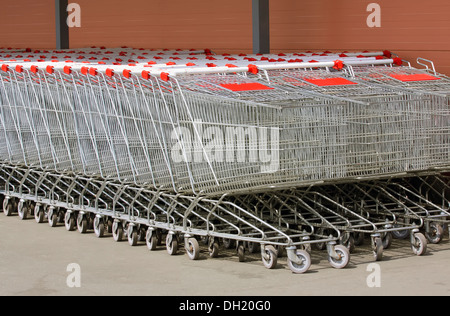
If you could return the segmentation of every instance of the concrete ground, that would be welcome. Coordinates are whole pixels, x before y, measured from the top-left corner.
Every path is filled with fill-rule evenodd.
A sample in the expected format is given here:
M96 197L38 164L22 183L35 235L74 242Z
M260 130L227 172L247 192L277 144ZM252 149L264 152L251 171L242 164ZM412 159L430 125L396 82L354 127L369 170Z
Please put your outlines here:
M127 241L115 243L110 236L99 239L92 232L82 235L77 232L68 232L63 225L53 228L46 224L38 224L32 219L21 221L18 216L8 217L0 212L0 296L40 295L86 295L205 296L253 296L358 295L450 295L450 244L447 234L440 245L429 245L427 255L418 258L411 252L409 241L394 240L392 247L384 251L384 260L374 267L368 240L352 254L350 265L342 270L333 269L328 263L325 252L313 251L311 269L304 275L293 275L286 264L286 258L280 258L276 269L268 270L263 267L259 255L249 255L244 263L240 263L234 251L223 251L217 259L208 258L207 248L203 246L200 260L192 262L182 250L179 255L170 257L163 246L151 253L144 243L134 247L129 246ZM80 279L72 278L77 270L68 269L73 262L78 266ZM71 281L80 280L79 287L70 287ZM379 287L374 282L380 280Z

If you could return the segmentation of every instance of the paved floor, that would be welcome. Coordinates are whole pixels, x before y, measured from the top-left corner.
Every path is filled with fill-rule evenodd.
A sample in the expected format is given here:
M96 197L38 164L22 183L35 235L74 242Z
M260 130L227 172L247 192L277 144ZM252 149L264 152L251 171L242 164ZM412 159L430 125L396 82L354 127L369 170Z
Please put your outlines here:
M315 251L312 256L313 262L310 271L302 275L292 275L286 263L286 258L280 258L276 270L266 270L257 255L250 255L244 263L239 263L235 252L223 252L217 259L210 259L205 247L199 261L190 261L183 252L175 256L169 256L164 247L150 253L144 244L131 248L126 241L115 243L110 236L99 239L92 233L82 235L77 232L67 232L64 226L52 228L46 224L38 224L32 219L21 221L17 216L7 217L0 212L0 295L145 295L158 296L163 295L186 296L249 296L355 295L450 295L450 243L447 236L440 245L430 245L427 255L419 257L412 254L408 241L394 240L393 246L384 252L384 260L379 263L379 278L374 278L376 272L371 265L373 261L369 246L362 246L352 255L351 264L344 270L335 270L329 266L324 252ZM74 262L80 270L79 279L73 277L78 270L67 269ZM70 287L71 281L80 281L80 287ZM380 280L380 287L370 287L375 280Z

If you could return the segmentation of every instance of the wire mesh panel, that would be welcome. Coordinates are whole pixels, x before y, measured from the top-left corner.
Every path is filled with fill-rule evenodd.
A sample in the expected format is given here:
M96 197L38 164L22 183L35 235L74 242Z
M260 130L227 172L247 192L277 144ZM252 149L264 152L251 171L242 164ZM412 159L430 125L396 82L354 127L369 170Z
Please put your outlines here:
M430 113L438 109L431 96L426 96L413 91L399 91L387 86L373 85L357 78L346 78L335 72L315 70L313 71L271 71L268 76L271 82L292 88L306 90L344 100L350 104L358 104L363 105L358 107L354 106L346 121L349 126L346 134L350 147L346 154L353 153L353 166L359 165L361 169L356 168L355 173L362 172L366 169L370 171L370 166L382 172L398 171L402 169L409 170L428 168L434 163L431 153L433 146L437 145L443 147L441 143L432 144L430 140L432 134L442 127L436 127ZM447 110L441 106L441 110Z
M34 70L2 72L2 116L5 156L8 160L58 170L69 170L75 173L93 174L122 181L182 192L216 194L291 186L303 186L316 182L424 170L447 164L448 149L438 142L446 140L443 131L447 129L448 106L434 101L433 96L369 83L359 78L351 80L326 70L279 70L266 72L267 76L248 76L236 73L222 74L187 74L164 80L150 76L145 79L134 75L102 74L92 68L79 71L52 71Z
M402 93L414 93L419 94L421 98L429 101L424 106L419 103L414 103L413 111L429 118L429 125L422 127L428 136L429 150L429 158L433 165L437 165L448 166L449 152L450 145L449 131L450 123L449 119L450 107L450 80L445 76L432 72L427 69L423 70L417 69L410 67L377 67L357 66L351 68L351 73L357 78L367 83L394 89Z

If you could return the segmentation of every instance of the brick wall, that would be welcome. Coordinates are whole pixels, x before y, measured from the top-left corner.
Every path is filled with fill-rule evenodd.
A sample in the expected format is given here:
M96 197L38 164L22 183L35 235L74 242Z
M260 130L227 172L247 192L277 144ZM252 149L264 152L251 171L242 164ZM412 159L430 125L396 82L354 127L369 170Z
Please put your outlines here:
M213 48L217 50L241 49L246 50L251 49L252 32L251 9L251 1L243 0L211 1L199 0L132 0L128 1L118 0L103 1L77 0L82 9L82 28L71 30L71 44L76 47L97 45L110 46L122 46L152 48L186 49L195 48Z
M446 0L413 0L403 1L381 0L319 0L315 1L281 0L271 0L271 33L272 49L282 51L296 50L300 48L308 50L382 50L387 49L397 53L402 57L412 62L419 57L428 58L434 60L439 71L450 74L450 2ZM371 3L378 3L381 7L381 28L369 28L366 21L369 14L366 7Z
M434 60L439 71L450 75L450 17L450 2L446 0L415 0L403 1L381 0L271 0L271 45L273 52L309 50L390 50L413 62L418 56ZM218 52L252 52L251 0L229 0L225 1L209 0L76 0L81 7L81 28L74 28L70 30L71 47L102 46L113 47L122 46L152 48L209 48ZM2 0L0 14L0 47L52 48L55 44L54 29L54 0ZM375 2L381 5L381 28L369 28L366 23L367 15L367 4Z
M50 48L55 46L55 32L54 1L50 0L41 0L37 1L29 0L2 0L0 3L0 47L11 47L15 48L36 47Z

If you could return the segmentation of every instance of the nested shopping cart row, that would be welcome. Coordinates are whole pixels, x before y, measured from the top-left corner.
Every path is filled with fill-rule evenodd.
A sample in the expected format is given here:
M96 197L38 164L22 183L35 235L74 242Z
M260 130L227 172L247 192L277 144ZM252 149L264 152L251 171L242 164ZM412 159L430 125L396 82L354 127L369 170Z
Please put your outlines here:
M210 193L239 192L272 187L301 186L315 182L403 173L447 167L449 159L448 132L449 108L447 102L435 102L435 94L376 84L357 78L347 78L340 72L311 68L312 64L298 64L287 70L271 69L252 74L236 72L232 67L226 70L194 69L180 69L164 78L149 73L121 75L108 68L104 73L92 67L35 68L5 69L1 72L2 128L1 138L3 157L12 162L22 162L27 165L99 176L140 185L147 184L175 192L192 193ZM449 80L440 78L446 85Z
M40 224L45 220L53 227L63 223L68 231L76 229L83 233L92 228L98 237L102 237L106 233L111 233L115 241L120 241L125 235L132 246L145 241L150 251L164 243L169 254L175 255L182 243L190 259L199 259L199 241L206 240L210 257L217 257L221 243L227 248L235 246L240 260L244 260L245 251L244 244L248 247L260 246L263 264L268 268L273 268L277 265L278 249L286 249L289 263L294 272L305 272L311 264L309 253L297 248L308 244L309 234L297 228L289 229L266 220L252 210L231 201L225 195L218 199L168 194L162 191L156 191L79 175L59 174L11 165L2 165L1 172L2 191L4 195L3 210L6 215L10 215L17 210L23 220L31 213ZM336 246L336 237L323 236L323 242L329 242L331 253L335 258L333 262L336 267L344 267L348 262L349 256L342 246Z
M149 66L157 64L163 64L180 65L184 64L217 65L251 63L256 62L269 63L309 61L330 60L334 60L338 58L352 58L356 59L367 58L391 58L392 54L388 51L370 52L332 52L328 51L320 52L303 52L268 54L248 54L244 53L238 54L217 54L208 49L202 50L150 50L127 48L80 48L82 49L62 50L39 50L27 49L29 50L0 49L0 62L54 62L61 61L70 63L77 62L84 62L92 64L134 65L145 64Z
M339 269L347 266L352 252L365 241L365 236L369 236L374 260L381 260L385 250L398 238L410 238L412 252L418 256L427 252L427 242L438 243L443 237L444 229L449 221L448 178L433 175L398 179L391 181L367 181L356 183L342 183L333 185L231 196L225 194L219 198L170 194L165 192L82 175L58 173L15 165L2 164L0 169L1 193L3 197L3 211L8 217L17 211L21 220L33 215L38 223L48 222L50 226L64 225L68 231L77 230L83 234L92 229L98 237L111 235L116 242L126 238L132 246L145 242L150 251L164 246L172 256L183 248L190 259L197 260L203 251L214 258L227 249L235 249L240 261L244 261L246 252L260 251L263 264L270 269L277 266L278 260L286 252L286 264L294 273L305 273L311 266L311 253L326 257L332 266ZM200 247L204 242L206 250Z
M169 254L175 254L182 243L190 259L198 259L201 241L205 242L210 256L216 257L221 247L235 247L241 261L246 251L260 251L264 266L274 268L285 250L287 264L294 273L303 273L310 268L312 247L326 250L326 256L332 267L343 268L348 264L351 252L368 237L374 257L378 261L395 238L409 238L413 253L420 255L426 252L428 242L439 242L448 223L447 181L437 175L449 168L449 79L429 70L417 70L383 54L382 59L371 56L314 56L317 60L292 62L263 60L250 64L248 60L222 65L172 64L108 65L93 61L83 63L10 61L2 65L0 73L0 191L4 196L3 211L8 215L17 210L22 219L32 212L38 223L47 220L52 227L62 222L68 230L93 231L100 237L109 232L117 242L126 236L130 245L145 241L151 250L164 243ZM199 60L197 51L183 56Z

